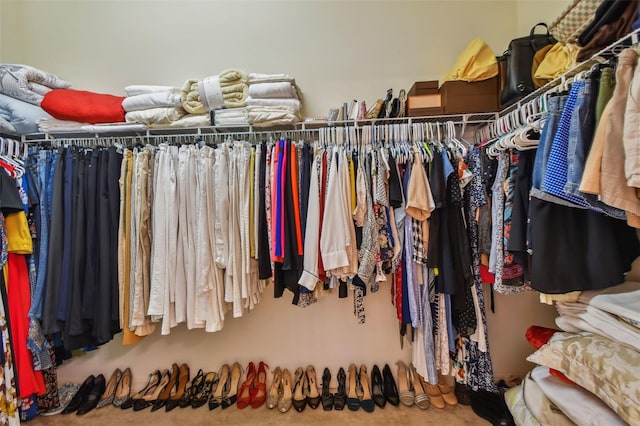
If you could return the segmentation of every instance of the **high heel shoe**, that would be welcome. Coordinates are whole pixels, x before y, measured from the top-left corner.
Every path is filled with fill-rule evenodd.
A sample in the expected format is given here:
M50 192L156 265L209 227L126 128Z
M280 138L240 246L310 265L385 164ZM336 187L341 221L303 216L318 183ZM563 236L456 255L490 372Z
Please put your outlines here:
M442 395L442 397L446 404L449 405L454 406L458 404L457 398L454 392L454 388L450 385L446 378L439 373L438 385L437 385Z
M279 411L283 413L288 412L292 405L292 390L291 383L292 379L289 371L285 368L282 373L282 391L278 399L277 406Z
M409 379L409 373L406 365L401 361L397 361L398 369L398 378L399 398L403 405L410 406L414 405L415 399L415 394L411 387L411 382Z
M194 394L191 399L191 407L195 409L200 407L206 403L209 399L213 387L219 376L214 372L209 372L205 374L204 379L199 386Z
M388 364L385 364L383 371L383 390L386 400L391 404L397 407L400 403L400 401L397 386L393 376L390 368Z
M134 406L135 402L140 399L148 392L152 392L156 388L162 377L162 376L159 370L156 370L155 372L149 375L148 381L146 385L139 391L135 393L124 401L120 406L121 409L128 409Z
M136 400L133 406L133 411L140 411L147 408L153 404L153 402L157 400L159 395L164 391L170 380L170 374L168 370L164 370L161 376L161 380L158 382L157 386L148 392L143 395L142 398Z
M359 379L359 386L362 391L362 396L360 402L360 406L367 412L373 412L375 408L375 404L372 398L369 383L369 379L367 375L367 370L365 365L360 366Z
M94 386L96 377L90 374L84 381L78 390L69 403L64 409L61 413L64 414L69 414L78 410L80 406Z
M119 407L129 398L131 390L132 373L130 368L127 368L122 374L115 391L114 397L112 401L112 406Z
M250 405L251 404L252 408L258 408L265 403L266 397L266 383L267 377L266 368L268 367L262 360L259 364L256 377L253 388L252 388Z
M256 376L256 371L254 363L250 362L247 369L247 374L245 380L240 387L237 397L237 405L239 409L244 409L250 404L251 400L251 396L252 390Z
M330 388L331 374L329 369L325 368L323 372L322 381L322 391L321 398L323 409L326 411L330 411L333 409L334 399L334 395L330 392Z
M306 401L310 408L315 409L319 406L320 402L320 395L317 388L317 378L314 366L309 365L306 370L306 377L308 385L307 388L308 392L306 397Z
M422 382L414 366L411 364L410 366L412 374L413 382L414 393L415 395L414 399L415 405L424 410L430 408L430 400L429 395L427 395L422 384Z
M239 363L235 362L231 368L230 385L228 391L222 401L221 405L222 409L225 409L232 405L236 403L238 395L238 388L240 380L242 373L242 369Z
M302 412L306 405L305 393L306 383L306 376L303 371L304 370L300 367L296 369L294 377L294 385L292 399L292 403L297 412Z
M159 394L157 399L152 404L151 412L156 411L164 406L171 395L173 388L177 386L179 373L179 368L177 364L173 363L172 367L172 371L170 377L169 382L163 391Z
M81 404L78 409L76 413L78 415L82 415L87 413L95 408L98 403L101 396L105 390L105 379L103 375L99 374L96 378L93 386L91 390Z
M267 408L271 409L275 408L278 404L278 400L282 390L282 370L277 366L273 373L273 379L271 387L268 395L266 401Z
M96 408L101 408L108 405L111 405L115 396L116 390L120 381L122 377L121 369L117 368L112 374L109 380L106 385L104 393L102 395L100 400L96 406Z
M215 390L211 395L208 404L209 410L213 410L220 406L221 406L224 396L225 389L230 386L230 369L229 365L225 364L221 368L219 372L218 384Z
M356 367L353 363L349 367L349 387L347 396L346 401L347 407L352 411L357 411L360 407L360 400L357 395L358 380L358 376Z
M371 378L371 391L373 400L378 407L384 408L386 404L386 399L384 395L384 392L382 375L378 366L374 365L372 369Z
M202 369L199 369L195 377L192 379L191 383L184 393L182 397L178 402L178 406L181 408L185 408L191 404L191 401L197 390L200 386L204 379L204 373Z
M338 372L337 376L338 384L337 392L334 395L334 410L343 410L346 403L347 398L346 387L346 375L345 370L341 367Z
M187 364L182 364L179 369L179 374L178 379L176 385L176 391L174 395L169 397L166 401L165 406L165 411L168 412L172 410L177 407L184 396L186 386L189 381L190 377L190 372L189 368Z
M433 385L427 382L421 377L419 377L422 385L425 392L428 396L430 400L430 404L434 407L440 409L445 408L446 404L439 388L437 385Z

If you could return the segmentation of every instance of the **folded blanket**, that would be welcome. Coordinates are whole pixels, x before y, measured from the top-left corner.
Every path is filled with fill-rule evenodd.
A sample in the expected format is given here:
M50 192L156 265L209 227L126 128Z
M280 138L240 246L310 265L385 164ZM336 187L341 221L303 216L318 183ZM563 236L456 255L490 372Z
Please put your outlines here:
M212 111L211 114L213 118L212 120L216 126L224 126L228 127L239 126L246 126L249 124L248 117L248 112L246 108L233 108L231 109L225 109Z
M168 125L178 120L187 114L185 110L181 108L169 107L164 107L162 108L155 108L130 112L126 113L125 119L127 123L141 123L149 126L160 125Z
M599 294L592 297L588 304L622 318L634 325L640 327L640 295L640 283L634 282L627 282L620 285L607 289Z
M82 132L96 134L107 133L130 132L139 132L147 130L147 126L135 123L131 124L127 123L113 123L90 125L92 124L73 121L68 121L53 119L41 119L38 123L40 132L45 133L53 133Z
M261 83L278 82L284 82L295 83L295 79L291 76L286 74L274 74L252 73L248 73L248 80L249 84Z
M146 125L137 123L115 123L111 124L84 125L80 128L85 132L98 134L105 133L132 132L142 132L146 131L148 127Z
M153 93L160 92L167 92L181 94L181 89L177 87L172 86L152 85L131 85L124 88L128 96L133 96Z
M17 135L21 135L38 132L38 120L45 118L51 118L51 116L40 107L0 93L0 117L6 124L2 126L3 131Z
M164 92L156 92L131 96L124 99L122 103L123 109L127 112L160 107L182 107L181 98L181 94L166 91Z
M122 103L125 97L111 95L71 89L54 89L45 95L41 104L42 108L57 119L84 122L92 124L101 123L108 123L123 122L125 118L125 113L122 107Z
M298 113L300 110L301 104L299 100L294 98L257 98L247 97L246 104L250 106L256 105L261 106L286 106L291 108Z
M300 119L296 112L292 108L286 107L252 106L247 106L248 118L250 124L260 127L279 125L283 125L297 123Z
M211 125L210 119L208 114L187 114L181 118L169 124L169 127L174 128L174 127L187 128L207 127ZM153 127L160 127L160 125L153 125Z
M299 98L296 86L294 84L287 82L270 82L266 83L258 83L249 85L249 91L248 96L255 98L292 98L297 99Z
M245 73L239 70L226 70L219 74L198 80L189 80L185 82L182 91L182 104L184 109L190 113L197 114L203 114L222 107L235 108L244 106L248 93L247 78Z
M44 95L52 89L69 88L71 84L50 73L42 71L31 66L15 64L0 64L0 93L32 104L39 105L42 101Z
M74 121L66 120L60 120L53 118L47 118L38 120L38 128L40 132L45 133L73 132L81 131L83 126L91 125L89 123L83 122Z

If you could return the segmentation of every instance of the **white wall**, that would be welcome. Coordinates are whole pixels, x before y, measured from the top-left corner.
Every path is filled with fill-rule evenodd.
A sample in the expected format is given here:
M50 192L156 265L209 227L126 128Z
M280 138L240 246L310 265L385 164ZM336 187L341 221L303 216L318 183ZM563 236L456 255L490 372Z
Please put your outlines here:
M480 35L498 54L516 37L540 19L550 22L557 13L555 2L497 1L300 1L296 2L250 1L14 1L0 0L0 62L29 64L58 74L79 89L121 94L128 84L182 84L186 79L204 77L232 67L261 72L285 72L295 76L303 92L307 115L324 116L329 108L355 98L372 102L389 88L409 88L415 80L441 79L469 41ZM290 305L290 296L275 301L267 288L263 302L247 317L228 320L222 332L211 334L177 328L169 337L152 336L132 347L122 347L119 337L98 350L63 365L58 372L61 380L81 380L90 373L109 373L115 367L132 366L138 383L150 369L169 366L172 361L188 362L194 367L216 369L224 362L258 360L289 367L311 363L334 368L351 363L391 362L411 358L407 344L402 351L387 285L379 293L366 296L367 324L358 326L352 314L352 299L339 299L333 293L305 310ZM497 378L529 370L523 357L531 351L524 339L524 331L530 323L549 324L553 312L537 303L535 293L510 297L497 297L497 314L488 314L490 338Z
M527 35L535 24L542 22L550 26L553 22L572 2L571 0L517 0L517 31L520 36ZM541 27L536 32L542 32Z

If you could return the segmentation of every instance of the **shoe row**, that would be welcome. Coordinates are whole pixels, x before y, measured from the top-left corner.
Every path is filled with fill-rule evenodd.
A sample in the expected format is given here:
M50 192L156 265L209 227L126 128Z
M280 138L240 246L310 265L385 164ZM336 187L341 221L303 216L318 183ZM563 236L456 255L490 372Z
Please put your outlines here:
M157 370L150 374L145 385L137 392L131 393L132 374L130 368L123 371L116 369L106 384L104 375L90 376L85 380L62 413L67 414L75 412L80 415L92 410L110 405L124 409L143 410L151 407L152 412L164 407L167 412L177 407L187 407L198 408L206 404L210 410L223 409L236 405L240 410L248 407L257 408L265 404L271 409L275 408L284 413L292 408L301 413L308 405L312 410L322 405L324 410L343 410L345 406L352 411L362 410L372 412L376 407L384 408L387 403L397 406L401 403L407 406L415 405L424 410L432 406L438 408L458 404L453 389L441 376L438 385L429 384L418 374L413 366L407 367L401 360L397 364L397 385L388 363L381 369L375 364L369 376L366 366L350 365L347 371L343 368L339 369L336 376L338 386L336 392L331 392L331 371L325 367L322 376L322 383L319 387L315 368L310 365L306 369L298 368L292 373L287 369L275 368L271 385L267 392L268 365L260 361L257 366L250 361L245 373L239 363L223 365L218 372L199 370L191 380L189 365L173 363L171 369Z

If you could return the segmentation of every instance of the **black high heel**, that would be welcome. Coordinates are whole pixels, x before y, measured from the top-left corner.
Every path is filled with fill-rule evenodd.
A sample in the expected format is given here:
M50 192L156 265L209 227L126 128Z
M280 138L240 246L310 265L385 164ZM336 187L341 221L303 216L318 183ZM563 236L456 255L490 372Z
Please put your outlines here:
M230 386L230 367L225 363L219 372L217 388L212 392L208 404L209 410L213 410L221 406L224 396L223 392Z
M91 375L87 377L69 403L62 412L62 414L69 414L78 410L79 408L93 388L95 383L95 376Z
M371 379L372 397L376 405L381 408L384 408L386 404L386 399L384 394L383 385L383 380L382 375L378 366L374 365L371 375Z
M383 392L386 398L387 402L397 407L400 403L400 401L397 387L390 368L388 364L385 364L383 371Z
M157 370L149 376L148 381L144 388L143 388L125 400L120 406L121 409L128 409L134 406L135 402L143 397L144 395L157 387L161 379L161 371Z
M225 387L224 391L225 393L221 404L221 408L225 409L237 403L238 391L241 377L243 373L243 370L239 363L236 362L232 365L231 370L229 384L229 388Z
M322 387L321 400L324 411L329 411L333 409L334 401L334 395L330 392L330 388L331 374L328 368L325 368L323 373L322 380Z
M314 367L310 365L307 368L306 372L307 388L308 392L306 396L306 401L310 408L315 409L320 405L321 396L318 391L316 381L317 383L316 373Z
M217 378L217 374L214 372L210 372L206 374L204 379L201 383L196 392L193 396L191 400L191 405L193 409L198 408L205 404L208 400L211 392L212 387Z
M302 412L306 406L305 390L306 382L306 376L300 367L295 371L294 382L294 386L292 396L292 403L297 412Z
M346 403L347 398L346 389L346 375L345 370L341 367L337 375L338 383L338 387L337 391L334 395L334 410L343 410Z
M196 375L192 380L190 385L184 393L182 397L178 402L178 406L181 408L185 408L191 404L191 400L197 389L200 385L204 378L204 372L200 368Z

